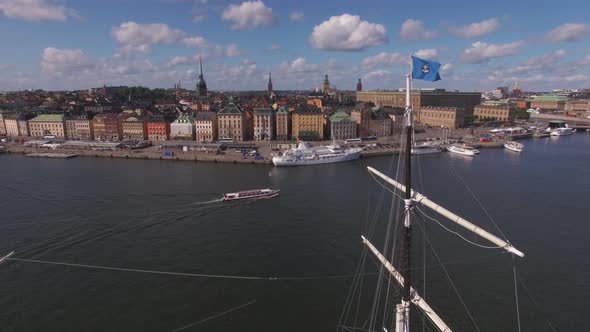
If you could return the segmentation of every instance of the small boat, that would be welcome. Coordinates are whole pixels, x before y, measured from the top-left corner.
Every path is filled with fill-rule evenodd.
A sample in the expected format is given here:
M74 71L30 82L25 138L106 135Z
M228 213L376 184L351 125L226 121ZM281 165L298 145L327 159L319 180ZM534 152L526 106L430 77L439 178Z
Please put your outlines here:
M281 190L275 190L268 188L265 189L257 189L232 193L227 193L223 195L222 201L244 200L247 199L266 198L270 198L278 196Z
M442 152L442 150L440 146L436 144L423 143L423 144L418 145L414 145L411 149L411 154L414 155L433 154Z
M474 156L477 154L479 154L479 150L476 149L472 147L465 145L453 144L449 146L448 145L447 150L450 152L462 155L470 156Z
M511 151L516 152L522 152L524 147L524 145L520 143L513 141L509 141L505 143L504 144L504 148Z

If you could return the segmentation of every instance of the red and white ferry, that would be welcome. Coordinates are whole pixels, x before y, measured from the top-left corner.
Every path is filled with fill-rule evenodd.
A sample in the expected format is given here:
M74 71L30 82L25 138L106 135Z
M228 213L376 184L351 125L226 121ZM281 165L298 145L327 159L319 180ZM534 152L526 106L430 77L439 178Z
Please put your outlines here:
M225 201L242 200L247 199L266 198L270 198L278 196L281 190L275 190L268 188L265 189L259 189L229 193L224 194L222 200Z

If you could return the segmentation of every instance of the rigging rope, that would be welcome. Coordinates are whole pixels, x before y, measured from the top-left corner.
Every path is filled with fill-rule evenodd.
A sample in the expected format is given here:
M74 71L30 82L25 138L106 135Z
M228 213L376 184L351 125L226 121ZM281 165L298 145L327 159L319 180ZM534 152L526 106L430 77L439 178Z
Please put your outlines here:
M518 295L517 278L514 254L512 254L513 265L512 266L513 268L514 286L515 297L516 307L517 321L518 331L521 332L521 323L520 319L519 302Z
M95 265L71 263L34 259L12 258L6 258L6 260L13 261L44 264L94 269L129 272L143 273L164 275L168 275L188 277L213 278L222 279L260 280L271 281L309 280L329 279L344 278L348 278L354 276L350 274L346 275L335 275L300 277L274 277L252 276L223 275L221 274L205 274L151 270L130 268L114 267ZM365 273L368 274L375 274L373 273Z
M171 332L176 332L181 331L185 329L202 323L221 316L250 305L256 302L256 300L254 300L249 302L233 308L220 313L210 317L206 318L194 323L185 326L174 330Z

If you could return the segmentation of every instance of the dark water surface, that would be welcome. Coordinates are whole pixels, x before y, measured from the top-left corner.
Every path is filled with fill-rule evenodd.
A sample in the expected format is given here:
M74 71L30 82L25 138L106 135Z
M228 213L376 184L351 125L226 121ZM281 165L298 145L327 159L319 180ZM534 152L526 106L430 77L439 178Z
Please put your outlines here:
M368 165L385 171L398 161L389 157L367 159L355 162L299 168L275 168L271 166L81 158L69 160L30 159L14 155L0 155L0 255L16 250L13 257L114 267L177 272L266 277L298 277L292 280L259 280L219 279L105 270L10 261L0 265L0 331L171 331L252 301L256 302L227 314L193 326L184 331L335 331L351 282L351 277L296 279L354 274L362 248L360 237L375 214L382 191L365 170ZM551 331L548 321L559 331L590 331L588 318L590 289L590 224L590 135L582 133L567 137L524 141L526 151L521 155L499 149L483 150L480 156L472 159L446 154L420 157L420 172L415 168L415 181L427 196L498 235L497 231L462 182L467 183L511 242L527 254L524 259L516 259L516 269L526 288L519 283L519 296L523 331ZM468 244L429 221L426 231L481 331L517 331L511 257L496 250L478 248ZM475 331L473 326L431 251L426 260L427 300L456 331ZM231 204L212 202L226 192L269 186L282 189L280 198ZM373 241L383 243L384 221L378 223ZM423 268L414 272L422 293ZM421 256L422 238L415 238L416 252ZM376 284L375 276L366 276L367 284ZM376 265L368 260L367 270L376 270ZM421 257L416 262L417 267L425 265Z

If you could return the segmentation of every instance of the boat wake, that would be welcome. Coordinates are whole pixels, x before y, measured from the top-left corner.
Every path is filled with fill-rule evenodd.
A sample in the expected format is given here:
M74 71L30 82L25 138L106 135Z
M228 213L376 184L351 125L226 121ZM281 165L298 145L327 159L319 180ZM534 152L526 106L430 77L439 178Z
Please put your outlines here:
M210 201L197 202L190 204L193 205L201 205L212 204L220 202L224 201L223 200L223 198L217 198L219 199L208 200Z

